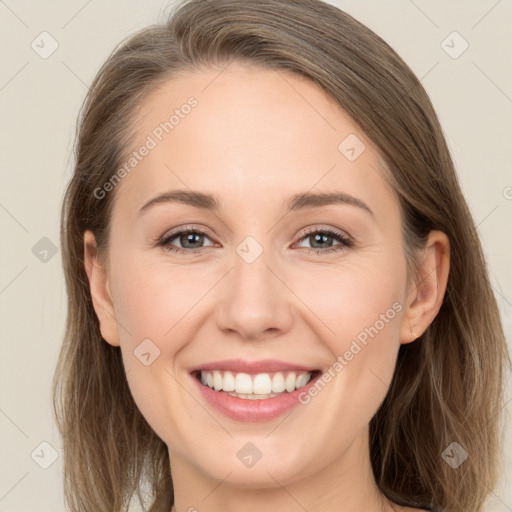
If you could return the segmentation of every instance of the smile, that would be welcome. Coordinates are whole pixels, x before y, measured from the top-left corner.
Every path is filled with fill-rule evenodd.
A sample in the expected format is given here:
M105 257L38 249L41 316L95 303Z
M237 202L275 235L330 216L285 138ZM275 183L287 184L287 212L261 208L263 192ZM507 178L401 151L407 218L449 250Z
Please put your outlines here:
M285 393L290 393L305 386L316 372L297 372L293 371L285 372L260 373L255 375L241 372L238 373L229 371L214 370L212 371L206 371L196 372L196 377L205 386L216 391L222 391L231 396L243 399L257 400L273 398L281 395Z
M238 360L231 360L208 364L190 371L190 375L207 407L211 408L234 420L244 422L263 422L272 420L283 415L302 403L298 400L301 393L305 393L318 379L322 375L322 371L300 366L269 360L251 363Z

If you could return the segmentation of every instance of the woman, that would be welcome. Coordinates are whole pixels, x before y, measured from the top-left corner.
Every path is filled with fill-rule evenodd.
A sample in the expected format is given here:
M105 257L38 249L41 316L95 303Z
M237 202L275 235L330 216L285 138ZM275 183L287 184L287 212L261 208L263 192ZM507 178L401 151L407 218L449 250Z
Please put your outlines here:
M113 52L91 85L79 122L75 169L62 206L62 244L69 304L66 335L55 377L55 413L63 439L66 498L71 510L124 511L134 496L150 511L363 510L371 512L424 510L479 511L497 480L504 370L509 361L498 311L475 226L460 188L439 122L424 89L410 69L382 39L347 14L321 1L192 0L183 3L165 24L143 29Z

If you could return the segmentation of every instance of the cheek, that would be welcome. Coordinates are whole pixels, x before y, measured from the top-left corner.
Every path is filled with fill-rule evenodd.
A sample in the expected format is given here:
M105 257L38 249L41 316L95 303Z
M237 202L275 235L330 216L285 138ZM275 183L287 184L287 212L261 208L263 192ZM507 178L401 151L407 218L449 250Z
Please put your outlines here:
M190 325L190 319L204 294L215 282L211 272L206 269L199 276L197 271L187 270L181 265L172 265L161 263L145 262L141 258L141 262L133 261L125 262L125 276L113 276L116 283L114 295L114 301L116 305L116 316L125 329L121 329L121 338L127 341L127 337L131 338L130 343L138 343L146 338L153 340L161 349L166 345L177 337L172 335L179 331L183 325Z
M122 356L129 387L137 407L159 437L174 446L188 446L187 433L193 428L188 417L183 416L182 411L189 409L188 394L183 392L182 373L176 363L181 350L194 336L192 330L194 326L193 318L194 306L205 292L206 280L201 280L202 286L191 286L192 271L185 271L183 267L145 261L142 257L138 260L134 258L123 262L123 276L118 273L113 280L116 284L113 292L120 329ZM199 408L195 412L196 418L205 413Z
M392 378L399 346L400 323L403 306L401 302L405 276L404 262L381 259L380 264L368 265L353 265L322 275L320 271L315 275L309 274L297 292L313 313L308 316L312 332L322 333L322 340L331 353L331 364L324 369L325 388L330 396L336 396L336 402L344 405L325 409L320 408L321 400L311 396L311 402L315 402L319 408L315 413L325 416L325 422L342 423L349 414L360 427L369 422L384 398ZM325 393L322 388L318 394Z
M311 313L309 316L314 332L324 334L324 341L334 354L340 354L349 348L351 341L357 338L364 344L365 338L369 337L368 328L375 334L374 325L383 338L395 339L398 334L399 316L402 306L400 302L405 281L405 268L400 261L393 263L390 258L388 262L383 258L379 260L350 262L344 265L314 268L306 272L299 272L294 278L291 274L286 277L294 281L294 292L307 306Z

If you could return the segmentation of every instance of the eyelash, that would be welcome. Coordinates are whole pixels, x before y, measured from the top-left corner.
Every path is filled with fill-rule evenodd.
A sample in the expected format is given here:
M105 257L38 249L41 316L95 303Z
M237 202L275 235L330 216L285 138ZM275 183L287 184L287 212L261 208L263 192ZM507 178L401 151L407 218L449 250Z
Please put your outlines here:
M299 238L299 242L313 234L325 234L333 238L341 244L339 245L324 249L306 248L310 255L313 251L316 255L325 254L331 252L338 252L352 247L354 243L351 239L342 233L329 228L312 228L307 231ZM209 237L205 232L199 229L190 227L187 227L165 236L158 240L157 245L163 247L167 250L181 254L196 254L201 252L206 248L190 249L186 249L172 246L170 242L181 235L190 234L197 234Z

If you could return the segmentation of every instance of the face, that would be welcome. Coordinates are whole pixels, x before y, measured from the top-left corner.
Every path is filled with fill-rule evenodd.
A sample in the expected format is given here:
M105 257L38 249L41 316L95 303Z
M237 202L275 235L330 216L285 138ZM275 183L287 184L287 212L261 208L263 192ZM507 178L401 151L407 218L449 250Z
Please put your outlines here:
M232 64L224 71L206 69L182 74L157 89L142 105L135 124L136 136L130 150L138 152L137 162L111 192L115 195L105 276L105 297L101 307L101 283L94 286L96 308L105 340L121 348L130 389L141 412L168 448L173 459L212 479L230 473L230 480L250 487L264 484L270 473L282 484L313 475L343 457L354 443L366 444L369 422L383 400L391 380L400 343L410 342L407 312L410 300L397 199L384 177L384 167L372 142L331 99L313 84L290 73ZM254 399L230 395L230 371L239 392L261 395ZM203 376L215 389L201 383L195 370L209 366ZM172 128L161 128L177 108ZM174 201L169 193L183 191ZM212 197L190 196L192 191Z

